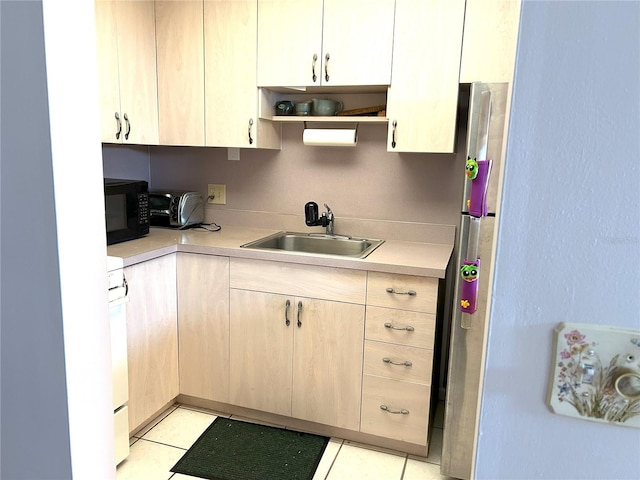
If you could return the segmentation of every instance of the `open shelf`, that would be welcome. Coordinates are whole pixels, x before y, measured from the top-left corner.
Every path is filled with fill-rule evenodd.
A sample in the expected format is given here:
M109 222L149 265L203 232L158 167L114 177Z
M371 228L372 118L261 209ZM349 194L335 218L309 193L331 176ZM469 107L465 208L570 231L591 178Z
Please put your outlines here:
M275 89L265 88L259 88L259 119L280 123L330 123L334 124L347 123L360 123L387 124L389 119L385 116L366 116L363 111L358 111L357 114L328 116L304 115L274 115L276 102L287 100L293 103L312 101L314 97L324 98L330 95L330 99L343 102L344 111L355 109L364 109L369 107L386 105L386 91L372 91L365 93L357 93L350 89L341 92L337 91L326 96L327 91L317 92L312 94L307 92L284 93Z
M312 116L284 115L282 116L272 116L271 120L275 122L292 123L302 123L300 122L319 123L388 123L388 117L366 116Z

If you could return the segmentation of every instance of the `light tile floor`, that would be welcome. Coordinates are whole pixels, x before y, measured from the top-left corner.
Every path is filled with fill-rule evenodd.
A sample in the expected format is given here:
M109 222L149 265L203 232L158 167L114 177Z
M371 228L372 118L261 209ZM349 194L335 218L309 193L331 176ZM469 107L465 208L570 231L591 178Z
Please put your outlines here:
M146 428L131 438L131 448L129 457L117 467L117 480L194 480L196 478L175 473L169 471L218 415L214 412L183 405L175 405L167 410ZM424 458L363 445L335 438L330 440L315 474L314 480L341 480L345 479L362 480L441 480L449 478L440 475L440 464L442 443L442 403L436 413L428 457ZM231 418L249 421L233 415Z

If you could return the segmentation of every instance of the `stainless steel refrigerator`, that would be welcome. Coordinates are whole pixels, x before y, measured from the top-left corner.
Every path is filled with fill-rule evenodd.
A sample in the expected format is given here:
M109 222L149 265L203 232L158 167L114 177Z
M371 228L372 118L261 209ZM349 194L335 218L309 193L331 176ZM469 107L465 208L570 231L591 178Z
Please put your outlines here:
M508 83L484 84L479 83L470 85L469 108L467 130L467 162L465 171L460 173L460 181L465 183L456 251L455 284L453 298L446 394L441 473L456 478L471 479L475 457L478 422L488 320L489 290L493 269L491 265L500 172L503 165L502 158L504 143L505 120L508 103Z

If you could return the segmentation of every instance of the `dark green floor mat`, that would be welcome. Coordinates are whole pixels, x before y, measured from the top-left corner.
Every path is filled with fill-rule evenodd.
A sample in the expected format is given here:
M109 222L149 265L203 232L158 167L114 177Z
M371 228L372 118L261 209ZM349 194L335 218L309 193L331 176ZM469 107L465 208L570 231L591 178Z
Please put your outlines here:
M327 437L249 423L225 418L217 417L214 421L170 471L212 480L311 480L329 440Z

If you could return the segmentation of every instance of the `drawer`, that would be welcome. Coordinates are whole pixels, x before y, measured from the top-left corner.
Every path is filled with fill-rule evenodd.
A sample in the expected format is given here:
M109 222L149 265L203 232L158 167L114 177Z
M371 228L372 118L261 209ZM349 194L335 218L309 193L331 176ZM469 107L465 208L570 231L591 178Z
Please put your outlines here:
M268 292L286 295L292 295L350 303L364 304L366 285L366 271L293 264L289 263L230 258L230 288Z
M434 278L403 275L375 272L369 272L367 283L367 305L371 305L383 307L429 313L437 313L438 279Z
M403 380L426 385L431 385L433 350L391 344L367 340L365 342L364 373L399 380Z
M128 406L124 406L114 413L114 445L115 465L117 465L125 459L129 454L129 433Z
M430 387L423 385L367 375L364 375L363 386L363 395L361 419L361 432L426 446L430 398ZM384 410L380 407L384 406L388 409Z
M436 318L434 314L415 312L370 306L366 306L366 318L365 339L374 340L431 349L433 348L435 332Z

